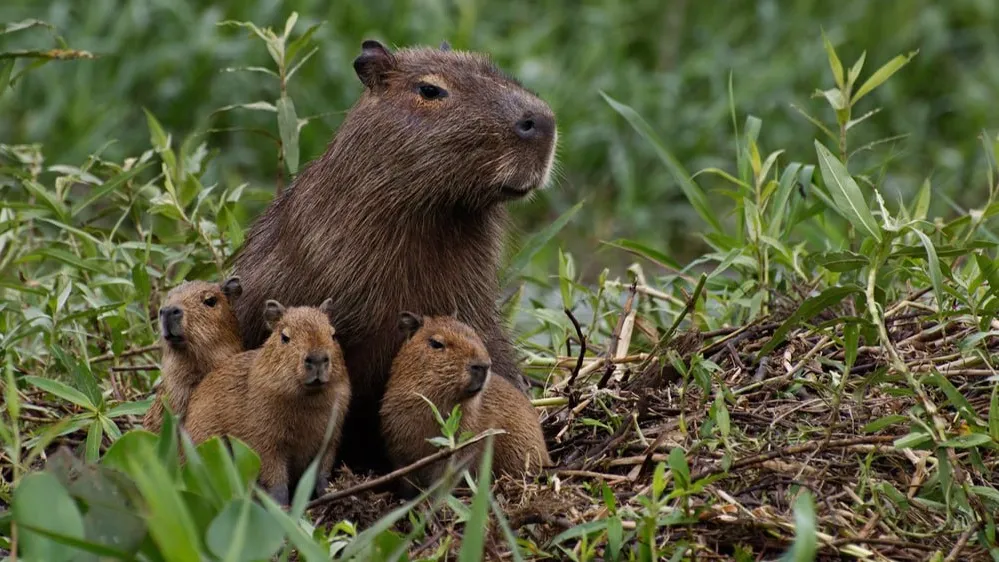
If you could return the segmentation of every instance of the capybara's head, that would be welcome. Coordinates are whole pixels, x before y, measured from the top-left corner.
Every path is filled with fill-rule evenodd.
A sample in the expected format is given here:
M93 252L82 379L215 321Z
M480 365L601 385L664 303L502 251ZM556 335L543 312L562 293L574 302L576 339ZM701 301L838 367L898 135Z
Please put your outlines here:
M483 54L452 50L446 43L439 48L422 47L391 50L375 40L366 40L352 66L366 90L341 128L353 150L359 150L376 165L392 164L383 171L382 183L405 190L398 195L417 205L448 203L476 208L523 197L550 183L558 138L555 116L547 103L500 70ZM400 182L393 175L406 174L407 182Z
M310 395L319 394L347 381L347 373L336 331L331 322L332 300L328 299L318 307L285 307L276 300L268 300L265 304L264 315L265 323L271 334L262 346L258 360L263 368L254 370L260 375L256 383L271 388L275 394L288 395Z
M419 377L417 388L425 388L427 392L420 392L427 396L434 395L447 401L460 402L479 396L491 373L491 361L483 341L471 327L452 316L423 316L410 312L401 312L399 319L399 328L406 334L407 339L398 352L393 369L393 376Z
M233 308L233 302L243 293L239 277L232 277L220 284L197 280L184 282L168 292L158 313L161 339L173 350L180 351L191 349L209 349L222 343L239 337L238 323Z

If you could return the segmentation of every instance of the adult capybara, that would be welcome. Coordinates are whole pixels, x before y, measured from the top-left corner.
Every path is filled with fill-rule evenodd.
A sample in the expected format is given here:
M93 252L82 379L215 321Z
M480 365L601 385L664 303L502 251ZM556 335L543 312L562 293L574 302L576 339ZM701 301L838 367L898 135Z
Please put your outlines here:
M441 48L408 48L392 52L377 41L367 40L353 65L365 91L348 113L323 156L309 165L270 205L248 231L246 242L234 258L235 273L241 277L245 291L236 308L247 350L261 344L266 333L258 312L266 299L273 298L290 305L309 304L332 295L334 315L355 393L344 431L344 460L354 469L386 469L389 465L379 441L377 411L393 357L403 340L396 324L399 310L417 310L426 315L453 314L482 334L495 373L523 389L527 388L497 308L499 268L507 220L505 203L524 198L550 181L558 135L550 106L499 70L484 55Z

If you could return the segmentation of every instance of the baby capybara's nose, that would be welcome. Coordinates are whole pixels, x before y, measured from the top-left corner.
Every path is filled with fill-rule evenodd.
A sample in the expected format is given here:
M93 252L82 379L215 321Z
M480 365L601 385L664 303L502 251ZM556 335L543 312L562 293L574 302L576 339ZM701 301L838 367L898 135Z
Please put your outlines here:
M320 386L324 384L328 381L329 365L330 363L329 354L325 352L311 352L305 358L304 363L306 376L305 383L308 386Z

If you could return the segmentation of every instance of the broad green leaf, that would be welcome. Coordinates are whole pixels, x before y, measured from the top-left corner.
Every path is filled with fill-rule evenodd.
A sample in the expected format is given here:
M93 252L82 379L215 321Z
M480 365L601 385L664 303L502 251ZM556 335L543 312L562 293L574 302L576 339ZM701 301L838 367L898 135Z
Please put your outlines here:
M298 172L299 156L298 128L297 126L298 120L293 103L290 97L282 95L276 104L280 136L282 143L282 148L286 165L290 174L294 175Z
M844 286L836 286L827 288L818 295L806 299L793 314L784 321L771 338L756 355L758 361L770 353L783 342L788 332L799 324L811 318L820 312L837 304L850 294L863 294L862 288L856 285L846 285Z
M129 415L138 416L144 415L150 406L154 397L139 401L127 402L120 403L109 409L105 414L109 418L115 418Z
M859 187L846 168L826 147L816 140L814 144L817 152L822 176L836 205L835 209L845 218L851 222L859 231L864 231L878 242L882 239L881 231L870 210Z
M491 483L492 462L494 451L494 438L491 434L486 439L481 456L476 493L472 501L470 517L465 526L461 549L459 555L459 562L476 562L482 559L484 550L486 530L489 526L490 487Z
M157 439L156 435L146 430L137 429L126 433L108 448L100 462L101 464L127 474L130 469L128 459L151 447L155 447Z
M911 52L906 55L898 55L880 68L864 82L852 97L851 104L854 104L867 94L882 84L895 73L909 62L919 51L917 50Z
M940 447L959 448L972 448L993 442L992 438L988 435L983 433L972 433L941 442L939 445Z
M207 530L205 539L209 550L221 559L234 562L247 562L270 559L280 548L285 535L270 513L261 506L253 502L248 498L233 498L217 515Z
M844 89L845 83L844 71L843 66L833 46L823 30L822 31L823 44L829 60L829 64L833 74L836 84L840 89Z
M687 490L690 486L690 473L684 450L679 447L673 447L668 456L668 461L675 486L678 490Z
M33 180L27 180L22 183L23 187L44 204L47 208L53 212L60 221L64 222L68 222L68 210L64 202L59 199L56 194L45 188L45 187Z
M500 286L507 287L526 268L536 254L547 245L550 240L561 231L582 207L586 200L582 200L566 211L549 225L526 240L518 251L510 260L504 271Z
M771 237L778 238L781 234L781 228L785 215L788 210L788 202L795 186L798 173L802 165L797 162L792 162L784 169L779 182L777 191L767 205L770 209L769 217L767 227L767 234Z
M28 383L54 395L59 398L91 411L95 411L96 407L83 393L57 380L44 378L35 376L25 376L24 379Z
M79 509L66 490L52 473L45 471L29 473L22 478L14 492L11 508L14 520L19 527L19 544L25 559L50 562L56 562L73 559L75 550L35 531L44 531L77 539L84 539L84 526Z
M869 265L869 258L865 255L847 251L836 251L813 254L807 257L806 260L833 272L843 272L854 271Z
M712 208L701 188L690 179L690 174L684 169L682 165L668 149L651 127L634 109L615 100L602 91L601 95L612 108L626 119L629 123L646 141L651 143L659 157L667 166L691 205L701 218L716 232L724 232L722 227L717 217L718 213Z
M169 138L156 118L149 110L144 108L147 119L147 124L150 134L150 141L154 148L159 152L169 149Z
M994 488L985 486L970 486L969 490L976 495L994 504L999 505L999 491Z
M914 431L893 441L893 445L897 449L916 448L932 442L932 437L929 435L921 431Z

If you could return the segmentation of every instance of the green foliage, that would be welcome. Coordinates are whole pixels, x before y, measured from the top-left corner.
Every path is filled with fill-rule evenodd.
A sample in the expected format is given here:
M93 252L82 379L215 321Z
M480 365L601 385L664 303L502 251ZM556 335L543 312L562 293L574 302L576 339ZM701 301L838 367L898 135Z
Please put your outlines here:
M682 560L704 547L691 534L710 515L734 460L752 441L731 411L765 380L735 390L705 348L684 349L683 330L719 331L775 325L761 344L739 358L747 371L778 362L794 388L816 392L834 414L823 435L793 434L792 439L832 439L841 401L874 387L905 405L865 424L858 433L906 432L890 446L921 457L926 477L909 496L886 481L862 481L854 491L887 518L916 504L955 536L973 527L973 542L995 554L996 482L986 477L999 449L999 393L953 374L968 367L995 372L999 278L995 229L999 208L999 137L985 131L980 148L971 138L996 105L978 93L999 64L943 78L935 73L957 59L951 36L966 32L982 40L975 55L992 61L999 53L990 43L998 12L976 2L950 9L925 2L876 8L857 2L835 12L858 14L847 24L828 7L801 1L728 11L692 5L661 15L656 6L597 4L584 10L544 7L555 15L525 32L510 14L463 2L455 8L432 2L422 9L381 3L331 5L297 0L289 16L255 2L164 6L101 0L87 11L59 10L60 0L45 1L55 25L19 16L0 29L0 194L0 352L4 401L0 423L6 488L0 498L14 506L0 524L0 548L9 548L18 529L19 560L67 560L75 556L155 560L255 560L297 553L302 560L400 560L427 538L427 525L445 511L461 531L459 560L482 559L494 527L515 560L559 555L575 560ZM539 545L508 522L489 473L493 448L487 444L471 499L453 495L454 473L365 528L339 520L315 529L306 508L317 465L312 463L286 512L254 484L261 460L245 443L216 439L194 446L169 415L159 436L136 429L158 369L148 361L159 296L183 279L220 277L252 218L329 138L326 116L299 117L309 110L344 110L360 89L348 64L362 37L384 33L398 44L450 36L456 47L487 48L552 102L560 118L567 184L516 215L535 232L514 245L499 280L514 293L505 304L530 374L546 386L540 402L577 405L575 391L620 374L612 361L643 353L633 377L678 375L678 404L703 406L701 411L681 410L664 459L648 456L632 480L641 490L624 501L606 483L588 490L604 515L573 525ZM946 361L910 362L889 327L893 306L910 300L933 321L958 325L959 352ZM787 560L812 560L820 549L834 549L810 493L796 499ZM616 411L614 394L594 391L579 423L602 441L638 427L638 416ZM878 33L878 50L845 67L835 45L890 27L899 33ZM817 372L796 346L810 332L843 349ZM806 121L788 118L787 105L809 84L835 84L817 92L834 117L796 107ZM928 118L930 101L912 93L927 87L961 109L952 130ZM444 416L430 403L442 434L431 442L446 449L461 445L459 407ZM648 33L594 33L662 19L681 29L662 45ZM564 389L562 349L588 343L576 389ZM602 261L638 257L622 282L586 254L599 240L608 239ZM884 361L859 377L858 356L876 347ZM821 40L801 41L801 30L818 29L812 17L833 23ZM97 58L41 67L50 60L88 57L68 44L93 50ZM984 154L986 189L954 189L983 183L972 161ZM913 34L929 26L918 51L905 55ZM428 559L454 555L450 537ZM54 442L76 446L76 455L51 453ZM693 462L705 450L715 455L716 467ZM867 58L888 61L863 78ZM716 31L707 46L689 29ZM925 21L963 19L962 30ZM770 33L742 45L757 24ZM739 545L736 559L754 559L757 554ZM894 154L903 132L910 154ZM245 20L280 23L277 31ZM714 125L730 118L734 132ZM496 39L515 26L517 37Z

